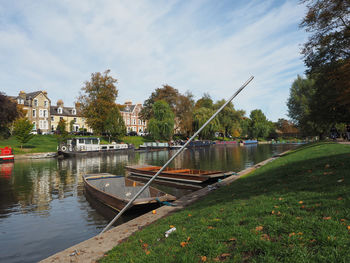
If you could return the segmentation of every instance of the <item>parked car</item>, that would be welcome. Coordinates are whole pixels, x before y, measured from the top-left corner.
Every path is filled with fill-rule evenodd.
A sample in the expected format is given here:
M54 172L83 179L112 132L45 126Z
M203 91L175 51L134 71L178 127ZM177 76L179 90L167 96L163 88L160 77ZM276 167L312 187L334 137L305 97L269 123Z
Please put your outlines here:
M131 131L126 135L131 136L137 136L137 132L133 131Z

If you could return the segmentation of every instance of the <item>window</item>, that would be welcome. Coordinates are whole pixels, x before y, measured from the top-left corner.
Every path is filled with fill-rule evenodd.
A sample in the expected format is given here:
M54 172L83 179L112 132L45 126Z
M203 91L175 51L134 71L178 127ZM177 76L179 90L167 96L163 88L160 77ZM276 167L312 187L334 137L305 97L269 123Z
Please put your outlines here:
M63 117L60 117L60 120L63 120Z
M77 122L77 118L74 118L74 122Z
M43 110L41 109L39 109L39 117L43 117Z
M54 121L54 116L51 116L51 121Z
M34 108L32 111L32 116L35 117L36 117L36 110Z
M135 125L136 125L136 120L134 119L132 119L132 124Z
M36 99L34 99L34 106L38 106L38 100Z
M43 110L43 117L48 117L47 114L47 110Z
M59 107L57 110L58 113L61 114L62 114L62 108Z
M76 109L72 109L72 114L75 115L76 115Z
M130 119L127 119L127 125L130 125Z
M33 122L33 130L36 130L36 122Z
M142 122L139 118L138 123L140 125L142 125Z
M48 107L48 101L46 99L44 102L44 107Z

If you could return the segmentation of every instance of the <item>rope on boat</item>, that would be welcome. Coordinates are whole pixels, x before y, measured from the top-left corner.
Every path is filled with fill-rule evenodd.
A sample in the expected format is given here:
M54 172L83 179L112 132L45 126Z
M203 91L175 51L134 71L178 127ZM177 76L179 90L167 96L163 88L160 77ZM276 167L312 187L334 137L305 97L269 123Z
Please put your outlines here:
M163 205L170 206L176 206L176 205L167 201L161 201L157 196L156 200L157 202Z

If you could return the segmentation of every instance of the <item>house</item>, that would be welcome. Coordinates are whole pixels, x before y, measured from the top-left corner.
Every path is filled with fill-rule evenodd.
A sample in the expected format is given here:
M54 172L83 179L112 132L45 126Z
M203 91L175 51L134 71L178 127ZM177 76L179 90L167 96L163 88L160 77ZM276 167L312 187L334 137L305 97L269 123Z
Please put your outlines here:
M63 102L62 100L58 100L56 106L51 106L50 109L51 131L55 131L59 122L61 119L65 120L66 126L66 130L70 132L75 132L79 131L83 129L89 132L92 132L92 129L87 125L86 120L81 114L81 112L76 108L78 107L65 107Z
M132 101L126 101L122 107L120 111L122 116L128 133L132 131L137 132L138 136L146 132L147 130L147 121L145 121L141 120L139 114L142 109L142 104L140 103L132 104Z
M22 105L24 110L26 111L26 117L34 124L33 131L41 132L45 134L50 132L50 107L51 101L48 97L46 91L38 91L29 93L23 92L25 91L21 91L17 97L14 97L18 104Z

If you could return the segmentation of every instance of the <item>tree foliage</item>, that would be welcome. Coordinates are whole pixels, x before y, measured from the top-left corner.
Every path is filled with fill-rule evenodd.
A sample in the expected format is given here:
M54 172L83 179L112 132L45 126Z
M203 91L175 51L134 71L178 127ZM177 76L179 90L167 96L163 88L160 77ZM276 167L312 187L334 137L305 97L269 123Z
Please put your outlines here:
M170 140L171 137L173 133L174 125L174 115L168 103L162 100L159 100L154 103L152 109L154 118L153 116L149 121L148 126L148 130L152 137L156 140Z
M9 130L9 126L18 116L19 118L19 113L17 107L16 102L11 100L11 99L4 94L4 93L0 92L0 138L3 137L7 138L10 134Z
M201 108L196 109L193 114L194 124L194 130L197 130L216 112L212 109L210 109L205 107L201 107ZM201 139L212 139L214 136L215 132L219 130L220 126L220 123L218 117L216 117L200 132L199 137Z
M14 134L17 140L21 145L21 149L23 145L23 144L27 143L30 139L32 139L34 135L32 133L34 125L26 118L18 118L14 123Z
M315 79L315 98L310 105L311 114L315 123L324 128L326 123L330 124L336 122L349 121L350 117L350 2L342 0L316 0L318 1L305 0L308 10L306 15L300 26L304 28L310 33L309 40L305 43L302 52L304 56L305 64L308 68L307 72L310 78Z
M184 95L179 94L178 98L177 96L176 109L176 122L177 126L176 129L179 129L181 133L182 133L188 136L192 133L193 129L193 116L194 102L192 93L186 91L185 95Z
M120 140L126 133L126 127L124 121L122 117L119 109L117 105L110 110L110 111L106 119L105 127L105 131L111 139Z
M269 122L264 114L260 109L257 109L250 112L250 124L248 129L248 133L251 138L266 138L269 134L271 130L272 127L271 122Z
M91 80L85 82L85 86L82 87L80 95L78 99L79 104L83 114L87 119L87 124L92 128L95 133L100 134L106 131L106 121L108 114L112 108L116 105L115 101L118 94L115 84L117 80L110 76L109 77L110 70L107 70L102 74L99 72L91 74Z

